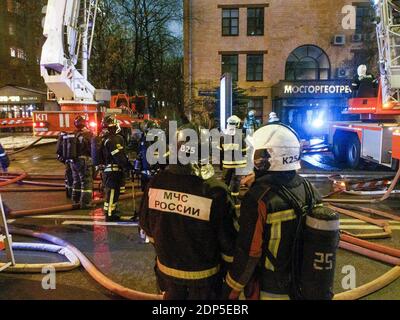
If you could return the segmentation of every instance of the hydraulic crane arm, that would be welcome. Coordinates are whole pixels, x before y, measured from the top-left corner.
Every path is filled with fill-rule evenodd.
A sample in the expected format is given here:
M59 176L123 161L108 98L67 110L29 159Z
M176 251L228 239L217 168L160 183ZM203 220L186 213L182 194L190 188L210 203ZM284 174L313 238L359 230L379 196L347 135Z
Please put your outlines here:
M89 48L88 47L88 35L93 36L98 0L48 0L43 34L47 39L42 48L41 61L41 74L48 88L53 91L59 102L67 102L88 103L95 102L95 88L87 81L87 64ZM83 69L82 73L76 69L80 52L81 43L82 41L82 65ZM84 20L81 25L79 21L83 16ZM81 6L84 2L83 15Z

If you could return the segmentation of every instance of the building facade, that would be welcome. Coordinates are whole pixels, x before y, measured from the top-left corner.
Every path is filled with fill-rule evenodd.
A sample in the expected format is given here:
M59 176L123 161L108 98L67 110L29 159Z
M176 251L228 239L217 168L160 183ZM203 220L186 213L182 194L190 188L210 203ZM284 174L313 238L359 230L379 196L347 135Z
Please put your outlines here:
M43 19L42 8L48 2L43 0L28 1L22 0L2 0L0 3L0 87L10 84L13 85L31 88L45 90L46 87L40 75L40 59L41 49L44 39L42 32L42 17Z
M226 72L231 73L239 88L245 89L249 99L248 108L255 110L265 124L268 120L268 115L274 108L290 125L299 113L297 121L304 121L309 118L321 117L321 106L329 116L333 108L344 107L346 98L352 93L348 81L354 77L355 61L363 61L362 57L365 52L365 42L373 41L371 31L365 31L365 20L371 18L370 1L336 0L185 0L184 40L184 73L186 89L185 95L187 103L201 103L201 92L211 91L218 87L221 75Z

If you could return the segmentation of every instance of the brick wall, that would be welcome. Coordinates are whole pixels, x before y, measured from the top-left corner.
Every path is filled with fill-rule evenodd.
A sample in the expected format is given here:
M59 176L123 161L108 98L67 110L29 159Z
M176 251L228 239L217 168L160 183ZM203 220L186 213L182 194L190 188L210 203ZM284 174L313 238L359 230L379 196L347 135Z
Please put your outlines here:
M334 76L336 68L341 67L346 60L352 58L352 50L362 47L362 44L351 43L351 36L355 34L353 30L344 30L342 26L343 17L342 10L343 6L365 1L343 0L272 0L268 1L256 0L192 0L192 60L191 64L192 80L192 96L196 98L197 90L205 90L217 87L221 73L221 52L242 52L239 56L239 77L238 86L247 90L248 95L258 97L264 97L264 120L266 120L272 107L271 94L271 87L285 78L285 67L287 58L293 50L302 45L316 45L325 51L329 57L331 64L331 75ZM268 5L265 9L265 27L264 36L247 36L247 8L239 5L257 5L255 4ZM246 82L246 51L268 51L264 56L264 80L260 82ZM222 11L221 7L230 5L240 7L240 29L239 36L223 37L221 29ZM185 0L185 22L184 27L185 49L185 82L188 89L189 84L190 63L189 46L189 1ZM346 34L346 46L332 46L332 39L335 34ZM189 100L190 94L189 88L186 92L186 100Z

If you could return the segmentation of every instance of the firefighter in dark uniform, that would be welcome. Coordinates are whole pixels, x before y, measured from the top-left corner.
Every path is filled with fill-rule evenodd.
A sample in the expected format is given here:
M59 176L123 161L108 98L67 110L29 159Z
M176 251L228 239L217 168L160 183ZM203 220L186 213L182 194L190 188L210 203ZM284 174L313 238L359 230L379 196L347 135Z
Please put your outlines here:
M66 197L71 200L72 195L73 183L73 179L72 170L70 165L64 157L64 153L65 151L63 150L64 144L64 137L68 135L67 134L66 132L61 132L58 138L57 145L56 150L57 148L57 160L64 164L65 168L64 179L66 193Z
M1 144L0 145L0 160L1 168L3 172L7 172L8 168L10 164L9 158L5 150Z
M100 151L105 164L104 173L105 198L104 207L104 213L107 221L119 221L120 219L117 208L121 186L125 186L125 177L124 170L128 172L132 169L132 167L125 152L124 144L124 139L119 133L121 130L118 121L112 116L108 116L103 119L102 126L105 131L101 144Z
M94 207L92 203L93 193L93 164L91 156L91 142L93 135L91 131L87 128L87 120L81 116L79 116L74 120L74 124L77 130L72 135L68 134L64 136L64 143L67 143L66 150L67 148L67 156L65 158L69 163L73 179L73 185L71 197L73 203L80 204L80 209L90 209Z
M248 113L244 122L243 128L247 136L248 135L252 135L255 131L261 127L261 121L256 118L256 114L255 110L250 110Z
M140 139L138 156L137 161L136 170L140 171L141 183L141 188L143 192L145 190L148 183L152 178L153 176L157 174L160 169L160 165L156 164L150 165L147 157L148 149L158 138L153 136L153 130L161 130L157 123L151 120L145 120L143 127L143 134ZM152 156L156 159L160 158L159 157L159 151L155 151Z
M154 245L157 257L155 270L160 289L165 292L165 299L172 300L199 300L216 298L216 291L222 282L220 271L222 261L232 261L232 251L236 234L233 222L234 210L234 205L226 186L215 178L213 167L208 161L208 156L203 158L199 155L201 148L200 143L186 140L184 129L192 129L199 135L203 129L193 124L188 124L177 131L178 159L187 158L193 154L193 158L184 165L182 160L175 164L170 164L167 168L156 175L149 183L143 199L140 215L140 225Z
M335 265L335 256L339 238L339 222L337 214L322 205L321 198L311 184L296 173L300 168L300 143L297 136L293 130L281 124L270 124L255 132L253 142L255 174L256 179L242 202L239 221L240 228L236 244L233 263L227 273L223 298L236 299L242 294L263 300L314 299L332 299L333 280Z
M221 167L226 185L229 186L232 197L236 200L239 195L241 179L246 174L242 172L247 166L247 154L248 148L246 145L245 137L242 133L240 128L241 120L240 118L234 115L227 119L227 129L223 132L221 142L221 157L222 155Z

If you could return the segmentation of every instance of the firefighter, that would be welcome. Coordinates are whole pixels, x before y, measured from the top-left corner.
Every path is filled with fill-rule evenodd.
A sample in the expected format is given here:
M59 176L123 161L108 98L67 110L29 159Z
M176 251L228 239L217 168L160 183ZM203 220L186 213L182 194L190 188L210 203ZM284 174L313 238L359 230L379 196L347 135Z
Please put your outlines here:
M141 183L141 188L143 192L145 190L148 183L152 178L160 169L160 164L150 165L147 157L148 149L150 145L157 141L158 137L154 137L154 132L151 130L161 130L157 123L150 120L145 120L143 127L143 134L140 141L139 146L138 161L136 169L140 171ZM159 159L159 152L155 151L153 155L154 159Z
M3 172L7 172L10 164L9 158L5 150L1 144L0 145L0 161L1 167Z
M231 194L236 203L239 195L241 179L245 174L242 173L243 169L247 167L247 148L245 138L240 129L241 119L234 115L227 119L227 129L222 133L221 149L222 157L221 166L223 171L224 181L230 190Z
M357 76L353 79L352 86L353 93L354 97L367 98L377 97L376 90L378 84L378 80L371 74L367 73L367 65L360 65L357 70Z
M204 132L202 128L194 124L186 124L177 131L178 160L193 155L192 161L178 161L178 164L171 164L163 171L158 174L149 182L142 204L140 214L140 225L154 245L157 257L155 271L160 289L165 292L165 299L172 300L211 299L216 298L216 291L221 284L220 268L222 260L231 261L236 232L233 224L234 206L226 185L218 181L214 176L214 170L207 156L200 156L201 142L186 140L186 130L190 129L199 136Z
M268 123L279 123L280 121L280 119L279 118L275 112L271 112L269 115L269 119Z
M91 209L95 206L92 204L93 192L93 164L91 156L91 142L93 135L91 131L87 127L87 120L81 116L77 116L74 121L74 124L76 128L75 133L64 135L64 141L66 153L64 157L69 163L71 171L72 171L73 183L71 198L74 204L79 204L81 209Z
M129 172L131 171L132 167L125 152L124 141L123 137L119 134L121 130L118 121L112 116L106 116L102 122L102 126L104 133L101 143L100 151L104 160L105 167L104 172L105 200L103 210L107 221L120 221L119 213L117 209L118 202L122 186L125 186L125 176L124 171Z
M223 298L237 299L243 290L245 296L265 300L312 299L332 299L333 295L332 291L336 251L339 239L339 221L336 213L323 206L321 197L311 184L296 173L300 168L300 155L301 149L299 139L292 129L281 124L270 124L254 132L253 155L256 179L242 202L239 221L239 230L233 262L227 274L223 292Z
M71 167L69 163L65 158L64 160L64 152L63 148L64 144L64 137L68 134L65 132L61 132L58 138L57 145L56 150L57 148L57 160L64 164L65 168L64 179L66 193L66 197L70 200L72 196L73 182L73 177Z
M255 110L250 110L247 115L245 120L243 128L245 131L247 135L252 135L257 129L261 127L261 121L256 118L256 114Z

